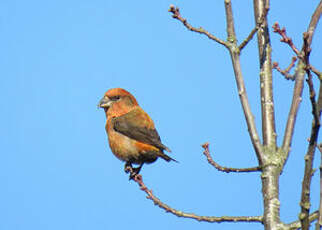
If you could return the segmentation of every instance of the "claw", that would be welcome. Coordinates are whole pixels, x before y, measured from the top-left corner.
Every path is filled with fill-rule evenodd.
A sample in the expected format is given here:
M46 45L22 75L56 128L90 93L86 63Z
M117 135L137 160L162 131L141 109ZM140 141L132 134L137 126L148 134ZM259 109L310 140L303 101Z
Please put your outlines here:
M130 166L126 166L124 169L125 173L131 173L133 170L134 169Z
M127 162L126 163L124 169L125 173L129 173L130 174L129 179L129 180L133 180L136 175L138 175L143 165L142 163L139 167L135 168L132 167L131 163Z
M126 162L125 167L124 165L124 169L125 173L131 173L133 171L132 164L130 162Z

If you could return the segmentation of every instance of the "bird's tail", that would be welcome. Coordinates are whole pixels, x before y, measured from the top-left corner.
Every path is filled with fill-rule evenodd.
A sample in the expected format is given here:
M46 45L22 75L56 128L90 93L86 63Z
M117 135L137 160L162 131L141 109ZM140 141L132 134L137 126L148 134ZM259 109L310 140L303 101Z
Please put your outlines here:
M178 161L172 158L164 153L160 151L158 154L158 156L167 161L167 162L172 161L179 163Z

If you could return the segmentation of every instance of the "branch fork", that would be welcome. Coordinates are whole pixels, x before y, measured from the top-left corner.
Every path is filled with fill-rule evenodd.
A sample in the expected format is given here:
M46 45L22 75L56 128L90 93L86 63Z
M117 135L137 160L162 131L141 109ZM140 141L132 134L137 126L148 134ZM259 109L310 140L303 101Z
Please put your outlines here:
M273 64L273 68L277 70L279 72L285 77L285 79L294 81L295 79L295 75L293 75L289 74L290 70L294 67L297 60L297 57L293 56L290 64L286 69L282 70L279 66L278 62L274 62Z

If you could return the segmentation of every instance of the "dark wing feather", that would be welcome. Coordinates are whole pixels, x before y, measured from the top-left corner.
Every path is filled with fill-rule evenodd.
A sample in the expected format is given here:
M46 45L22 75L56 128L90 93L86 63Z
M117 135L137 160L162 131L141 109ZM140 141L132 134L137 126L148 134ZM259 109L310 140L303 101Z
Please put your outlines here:
M161 150L165 150L169 152L171 152L171 150L161 143L161 140L159 135L155 128L148 128L144 125L144 121L140 120L141 119L142 119L142 113L144 113L143 115L148 116L143 110L132 110L132 111L126 114L119 117L113 118L113 122L114 130L128 137L144 143L152 145L160 149Z

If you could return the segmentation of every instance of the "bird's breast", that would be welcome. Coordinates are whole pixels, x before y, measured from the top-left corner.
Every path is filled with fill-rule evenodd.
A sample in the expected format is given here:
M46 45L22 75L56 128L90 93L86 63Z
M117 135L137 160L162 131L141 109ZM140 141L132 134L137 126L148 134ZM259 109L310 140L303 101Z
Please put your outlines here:
M110 147L114 155L119 159L123 161L131 161L131 159L140 157L139 156L139 152L135 146L134 141L126 136L123 135L113 130L109 130L107 133L108 135L108 139Z

